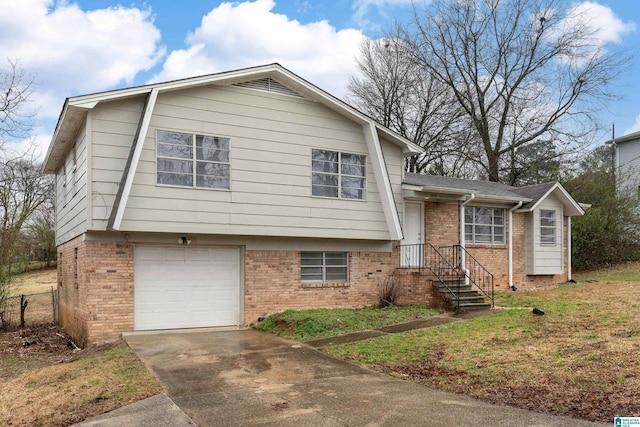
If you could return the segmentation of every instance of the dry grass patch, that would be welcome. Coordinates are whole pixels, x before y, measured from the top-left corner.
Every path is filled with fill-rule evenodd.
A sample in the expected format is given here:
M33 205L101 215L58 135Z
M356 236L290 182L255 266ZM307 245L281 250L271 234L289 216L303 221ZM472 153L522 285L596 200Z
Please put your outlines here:
M640 284L637 278L618 280L610 273L607 280L575 285L567 284L551 290L524 292L503 292L497 298L496 304L508 308L498 314L461 323L374 339L363 342L331 347L330 353L392 375L501 404L506 404L532 410L568 415L589 420L609 422L615 416L640 416L640 364L638 354L640 346ZM545 310L545 316L536 316L531 313L532 306Z
M129 348L122 344L108 348L76 352L69 346L66 337L55 327L48 326L9 332L0 332L1 351L0 360L0 426L20 425L39 426L65 426L157 394L162 391L160 385Z
M57 269L45 269L22 274L16 276L14 282L11 284L10 295L18 295L23 294L28 295L46 292L50 292L52 288L56 289L57 283Z

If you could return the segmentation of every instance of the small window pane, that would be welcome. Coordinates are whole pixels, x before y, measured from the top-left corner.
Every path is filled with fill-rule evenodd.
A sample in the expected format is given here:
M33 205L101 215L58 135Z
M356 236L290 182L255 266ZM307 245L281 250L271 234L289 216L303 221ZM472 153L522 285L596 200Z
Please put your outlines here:
M193 166L191 161L186 161L163 159L158 159L157 167L158 171L166 172L185 173L192 173L192 168Z
M193 175L179 174L162 172L158 172L157 177L157 184L167 185L184 186L193 187Z
M191 147L193 143L193 135L188 133L175 132L163 131L157 131L157 143L167 143L177 145L187 146Z
M192 146L188 146L172 144L168 144L158 143L157 148L158 156L164 157L183 158L187 159L191 159L193 155L193 151Z
M341 160L341 172L342 174L358 176L365 176L365 167L366 157L362 155L358 155L352 154L342 153Z

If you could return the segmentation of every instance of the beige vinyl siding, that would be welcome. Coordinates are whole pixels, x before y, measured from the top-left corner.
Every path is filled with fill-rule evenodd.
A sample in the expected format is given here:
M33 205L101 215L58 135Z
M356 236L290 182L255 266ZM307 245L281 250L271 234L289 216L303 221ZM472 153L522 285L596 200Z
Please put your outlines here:
M389 235L367 147L361 125L350 121L322 105L299 98L234 87L206 87L159 94L123 219L121 230L133 231L317 237L388 240ZM231 180L229 191L156 186L156 130L170 130L230 138ZM316 148L367 155L367 201L329 199L311 196L311 150Z
M68 152L65 158L64 167L61 167L56 176L56 244L59 245L84 233L87 229L87 141L85 128L78 136L74 145ZM76 170L74 175L73 168L73 158L75 153L76 159ZM64 179L62 174L66 169L66 175ZM63 184L66 179L66 188ZM62 192L67 192L64 197Z
M400 219L404 219L404 203L402 190L403 168L404 165L401 148L385 140L381 140L381 146L386 166L397 211Z
M92 178L92 223L89 229L98 230L106 230L108 221L137 129L145 102L144 96L129 99L109 102L97 106L91 111L92 159L91 168Z
M624 142L617 145L617 163L619 167L617 173L618 186L621 191L626 192L632 196L640 195L640 139L637 140Z
M530 246L531 255L527 257L526 273L532 275L561 274L563 270L563 205L557 198L551 195L541 202L532 214L531 229L531 238L528 243ZM556 235L555 244L541 244L540 219L540 210L555 210L556 214Z

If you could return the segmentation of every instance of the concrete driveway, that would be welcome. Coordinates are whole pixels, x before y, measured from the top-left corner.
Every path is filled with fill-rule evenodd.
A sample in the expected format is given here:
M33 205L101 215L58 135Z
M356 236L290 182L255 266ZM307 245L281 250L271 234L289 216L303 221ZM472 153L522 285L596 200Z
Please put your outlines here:
M383 375L337 360L309 347L253 330L192 331L134 334L126 337L127 342L163 384L169 397L199 426L507 426L587 426L606 425L535 413L504 406L491 405L459 395L443 392Z

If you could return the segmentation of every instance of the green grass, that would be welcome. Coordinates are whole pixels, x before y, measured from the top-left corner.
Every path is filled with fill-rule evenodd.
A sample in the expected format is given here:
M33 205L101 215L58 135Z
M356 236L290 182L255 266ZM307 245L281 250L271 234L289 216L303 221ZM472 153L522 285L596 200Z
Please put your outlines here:
M440 312L421 306L405 306L403 307L388 307L384 308L370 307L359 309L325 309L289 310L270 316L264 321L254 326L255 329L275 334L290 339L301 341L307 341L312 339L333 336L365 329L372 329L403 322L430 317Z
M327 353L378 371L497 403L605 422L618 413L637 413L640 407L640 379L637 374L640 364L637 353L640 343L640 280L628 272L609 272L607 277L616 277L618 281L597 281L592 283L564 284L554 289L524 292L503 292L497 295L496 305L506 308L501 312L490 316L325 348ZM545 310L545 316L534 316L531 311L532 306Z

